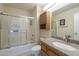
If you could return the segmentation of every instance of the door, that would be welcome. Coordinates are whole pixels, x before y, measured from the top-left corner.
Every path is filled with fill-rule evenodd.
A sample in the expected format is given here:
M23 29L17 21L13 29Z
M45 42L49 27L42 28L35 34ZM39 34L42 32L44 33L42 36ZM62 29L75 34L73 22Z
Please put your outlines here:
M75 40L79 40L79 13L75 13L77 14L74 14L74 38Z
M25 18L17 17L9 16L9 43L10 47L13 46L22 45L20 44L25 44L26 42L26 27L27 29L26 24L26 19Z
M10 48L12 46L19 45L21 40L20 37L19 24L19 19L16 17L9 16L9 42Z

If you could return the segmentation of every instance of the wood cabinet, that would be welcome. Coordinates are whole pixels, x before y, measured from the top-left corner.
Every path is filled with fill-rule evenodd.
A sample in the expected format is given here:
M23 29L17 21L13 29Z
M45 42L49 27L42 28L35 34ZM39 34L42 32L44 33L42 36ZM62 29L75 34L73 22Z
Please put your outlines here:
M45 12L41 14L40 17L40 29L50 29L50 25L51 17L51 13L49 12Z
M41 42L41 56L65 56L65 54L56 49L52 47L51 47L43 42Z

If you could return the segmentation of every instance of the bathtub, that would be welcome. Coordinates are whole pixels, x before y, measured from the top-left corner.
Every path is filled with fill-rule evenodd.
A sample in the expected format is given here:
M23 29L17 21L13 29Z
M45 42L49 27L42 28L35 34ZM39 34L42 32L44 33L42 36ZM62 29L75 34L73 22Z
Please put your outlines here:
M32 51L31 50L32 47L36 45L36 43L27 43L29 44L18 46L12 47L5 49L1 49L0 52L0 56L25 56L30 55Z

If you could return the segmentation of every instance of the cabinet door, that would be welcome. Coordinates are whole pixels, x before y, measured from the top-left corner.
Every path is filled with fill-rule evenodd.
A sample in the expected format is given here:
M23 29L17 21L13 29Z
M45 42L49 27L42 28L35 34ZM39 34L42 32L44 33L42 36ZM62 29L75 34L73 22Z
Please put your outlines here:
M65 56L65 54L54 48L49 46L47 46L47 51L48 55L49 55L52 56L50 55L55 56Z
M41 56L47 56L47 53L42 50L41 51Z
M42 43L41 44L41 50L45 51L46 53L46 45Z
M47 14L46 12L40 15L40 24L46 24Z
M45 16L47 16L46 12L40 15L40 29L46 29L46 21L47 17Z
M55 53L50 50L48 50L47 53L49 56L57 56Z
M48 29L49 31L50 27L51 21L51 16L52 16L50 12L44 12L44 13L40 15L40 29Z
M45 43L41 42L41 55L45 56L43 55L54 56L65 56L67 55L63 53L56 49L52 47L51 47Z

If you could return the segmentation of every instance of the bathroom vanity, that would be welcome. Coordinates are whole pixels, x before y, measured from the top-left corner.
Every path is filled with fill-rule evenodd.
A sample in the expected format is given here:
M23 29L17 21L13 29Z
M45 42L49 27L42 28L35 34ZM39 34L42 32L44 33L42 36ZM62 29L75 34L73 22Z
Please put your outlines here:
M41 55L44 56L64 56L65 54L54 48L48 45L43 42L41 42Z
M54 48L41 41L41 55L44 56L64 56L65 54Z
M77 44L72 43L68 43L62 40L54 38L42 38L40 39L41 43L41 56L79 56L79 45Z

